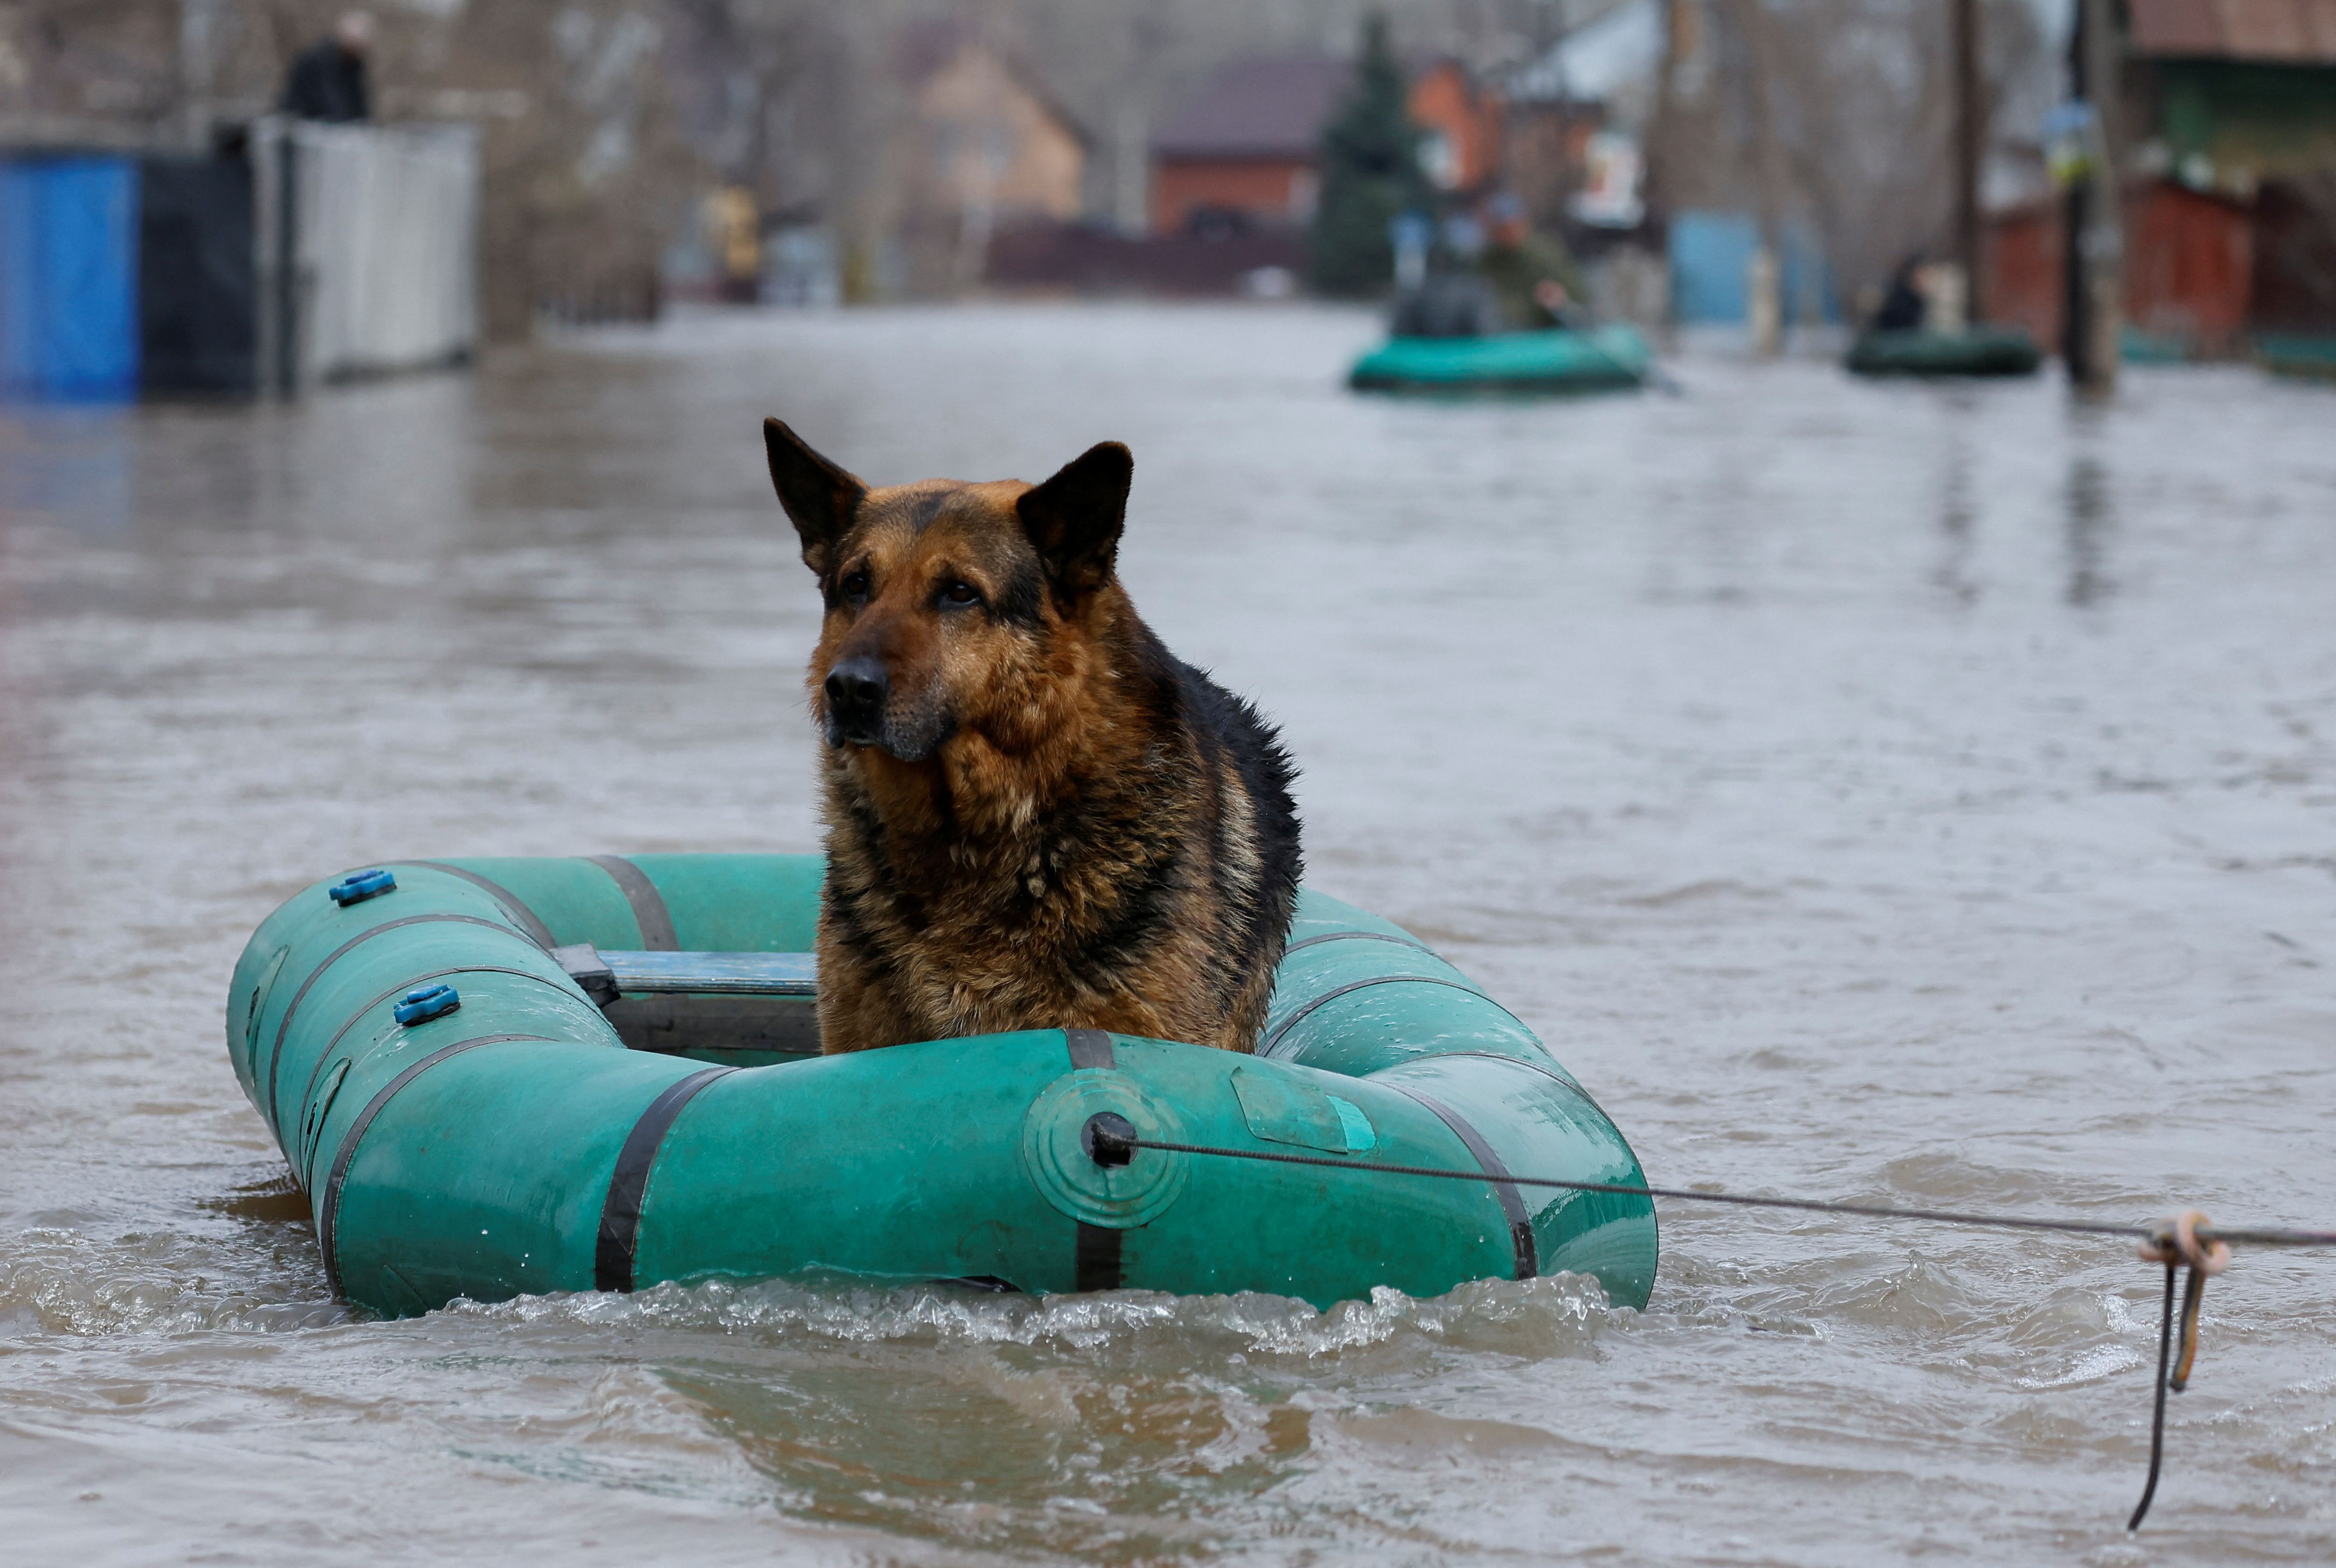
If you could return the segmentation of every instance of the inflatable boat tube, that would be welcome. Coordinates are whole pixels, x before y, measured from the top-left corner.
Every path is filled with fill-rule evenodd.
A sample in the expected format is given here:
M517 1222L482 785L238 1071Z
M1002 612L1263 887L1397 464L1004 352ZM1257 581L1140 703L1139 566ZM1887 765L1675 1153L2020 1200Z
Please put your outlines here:
M1500 334L1475 338L1396 337L1363 356L1350 370L1349 385L1358 391L1427 393L1562 393L1626 390L1640 386L1648 377L1653 356L1642 335L1625 324L1587 331L1554 330Z
M308 887L268 916L237 964L227 1028L233 1067L307 1195L332 1283L353 1304L391 1317L539 1292L636 1289L664 1281L824 1273L1046 1292L1124 1287L1186 1293L1276 1292L1325 1305L1386 1285L1426 1297L1477 1278L1588 1273L1620 1304L1643 1305L1657 1270L1657 1222L1645 1197L1517 1186L1512 1173L1641 1186L1640 1166L1611 1122L1515 1017L1398 926L1306 892L1255 1056L1079 1029L1032 1031L820 1057L812 949L822 870L819 857L757 855L397 861ZM1140 1149L1122 1166L1098 1164L1082 1136L1106 1111L1157 1141L1472 1171L1484 1180L1442 1180Z
M2042 356L2032 337L2021 327L1981 325L1954 334L1916 331L1864 331L1857 334L1845 359L1846 367L1852 373L1867 376L1960 377L2025 376L2038 372Z
M2317 335L2295 334L2255 334L2252 341L2256 358L2268 371L2280 375L2336 382L2336 335Z

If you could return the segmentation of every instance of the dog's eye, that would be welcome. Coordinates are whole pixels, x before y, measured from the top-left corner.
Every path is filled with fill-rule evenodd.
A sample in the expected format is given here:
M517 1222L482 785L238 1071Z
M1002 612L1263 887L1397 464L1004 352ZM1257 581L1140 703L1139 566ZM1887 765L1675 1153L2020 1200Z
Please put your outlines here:
M861 599L866 596L870 585L869 575L862 570L848 574L842 580L838 587L844 597L851 599Z
M981 596L979 591L970 584L961 580L951 580L942 588L941 596L943 603L954 605L968 605L978 602Z

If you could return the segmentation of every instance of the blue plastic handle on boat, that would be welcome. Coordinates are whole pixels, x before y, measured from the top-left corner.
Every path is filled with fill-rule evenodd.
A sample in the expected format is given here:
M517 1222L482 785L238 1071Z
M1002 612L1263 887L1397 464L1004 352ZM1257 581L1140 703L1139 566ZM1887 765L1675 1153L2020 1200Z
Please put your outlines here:
M442 982L409 991L393 1010L397 1023L409 1027L443 1015L458 1009L461 1005L459 992L452 986Z
M344 907L394 890L397 885L394 874L387 869L375 868L354 874L328 888L328 895L338 905Z

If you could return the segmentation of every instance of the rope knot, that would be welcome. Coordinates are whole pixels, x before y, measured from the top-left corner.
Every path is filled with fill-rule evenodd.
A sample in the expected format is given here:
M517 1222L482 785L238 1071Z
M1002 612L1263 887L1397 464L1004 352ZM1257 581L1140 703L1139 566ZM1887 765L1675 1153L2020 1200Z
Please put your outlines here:
M2194 1209L2157 1221L2136 1250L2142 1261L2170 1266L2185 1265L2209 1277L2224 1273L2232 1259L2229 1245L2218 1240L2202 1244L2195 1234L2202 1225L2211 1228L2211 1222L2205 1212Z

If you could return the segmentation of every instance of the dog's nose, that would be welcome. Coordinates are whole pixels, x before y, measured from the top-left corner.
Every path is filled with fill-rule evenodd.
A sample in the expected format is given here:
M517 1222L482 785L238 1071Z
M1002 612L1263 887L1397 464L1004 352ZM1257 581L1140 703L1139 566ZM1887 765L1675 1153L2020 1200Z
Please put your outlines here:
M890 685L883 665L875 659L863 656L843 660L833 668L823 684L832 714L841 721L872 719L881 711Z

